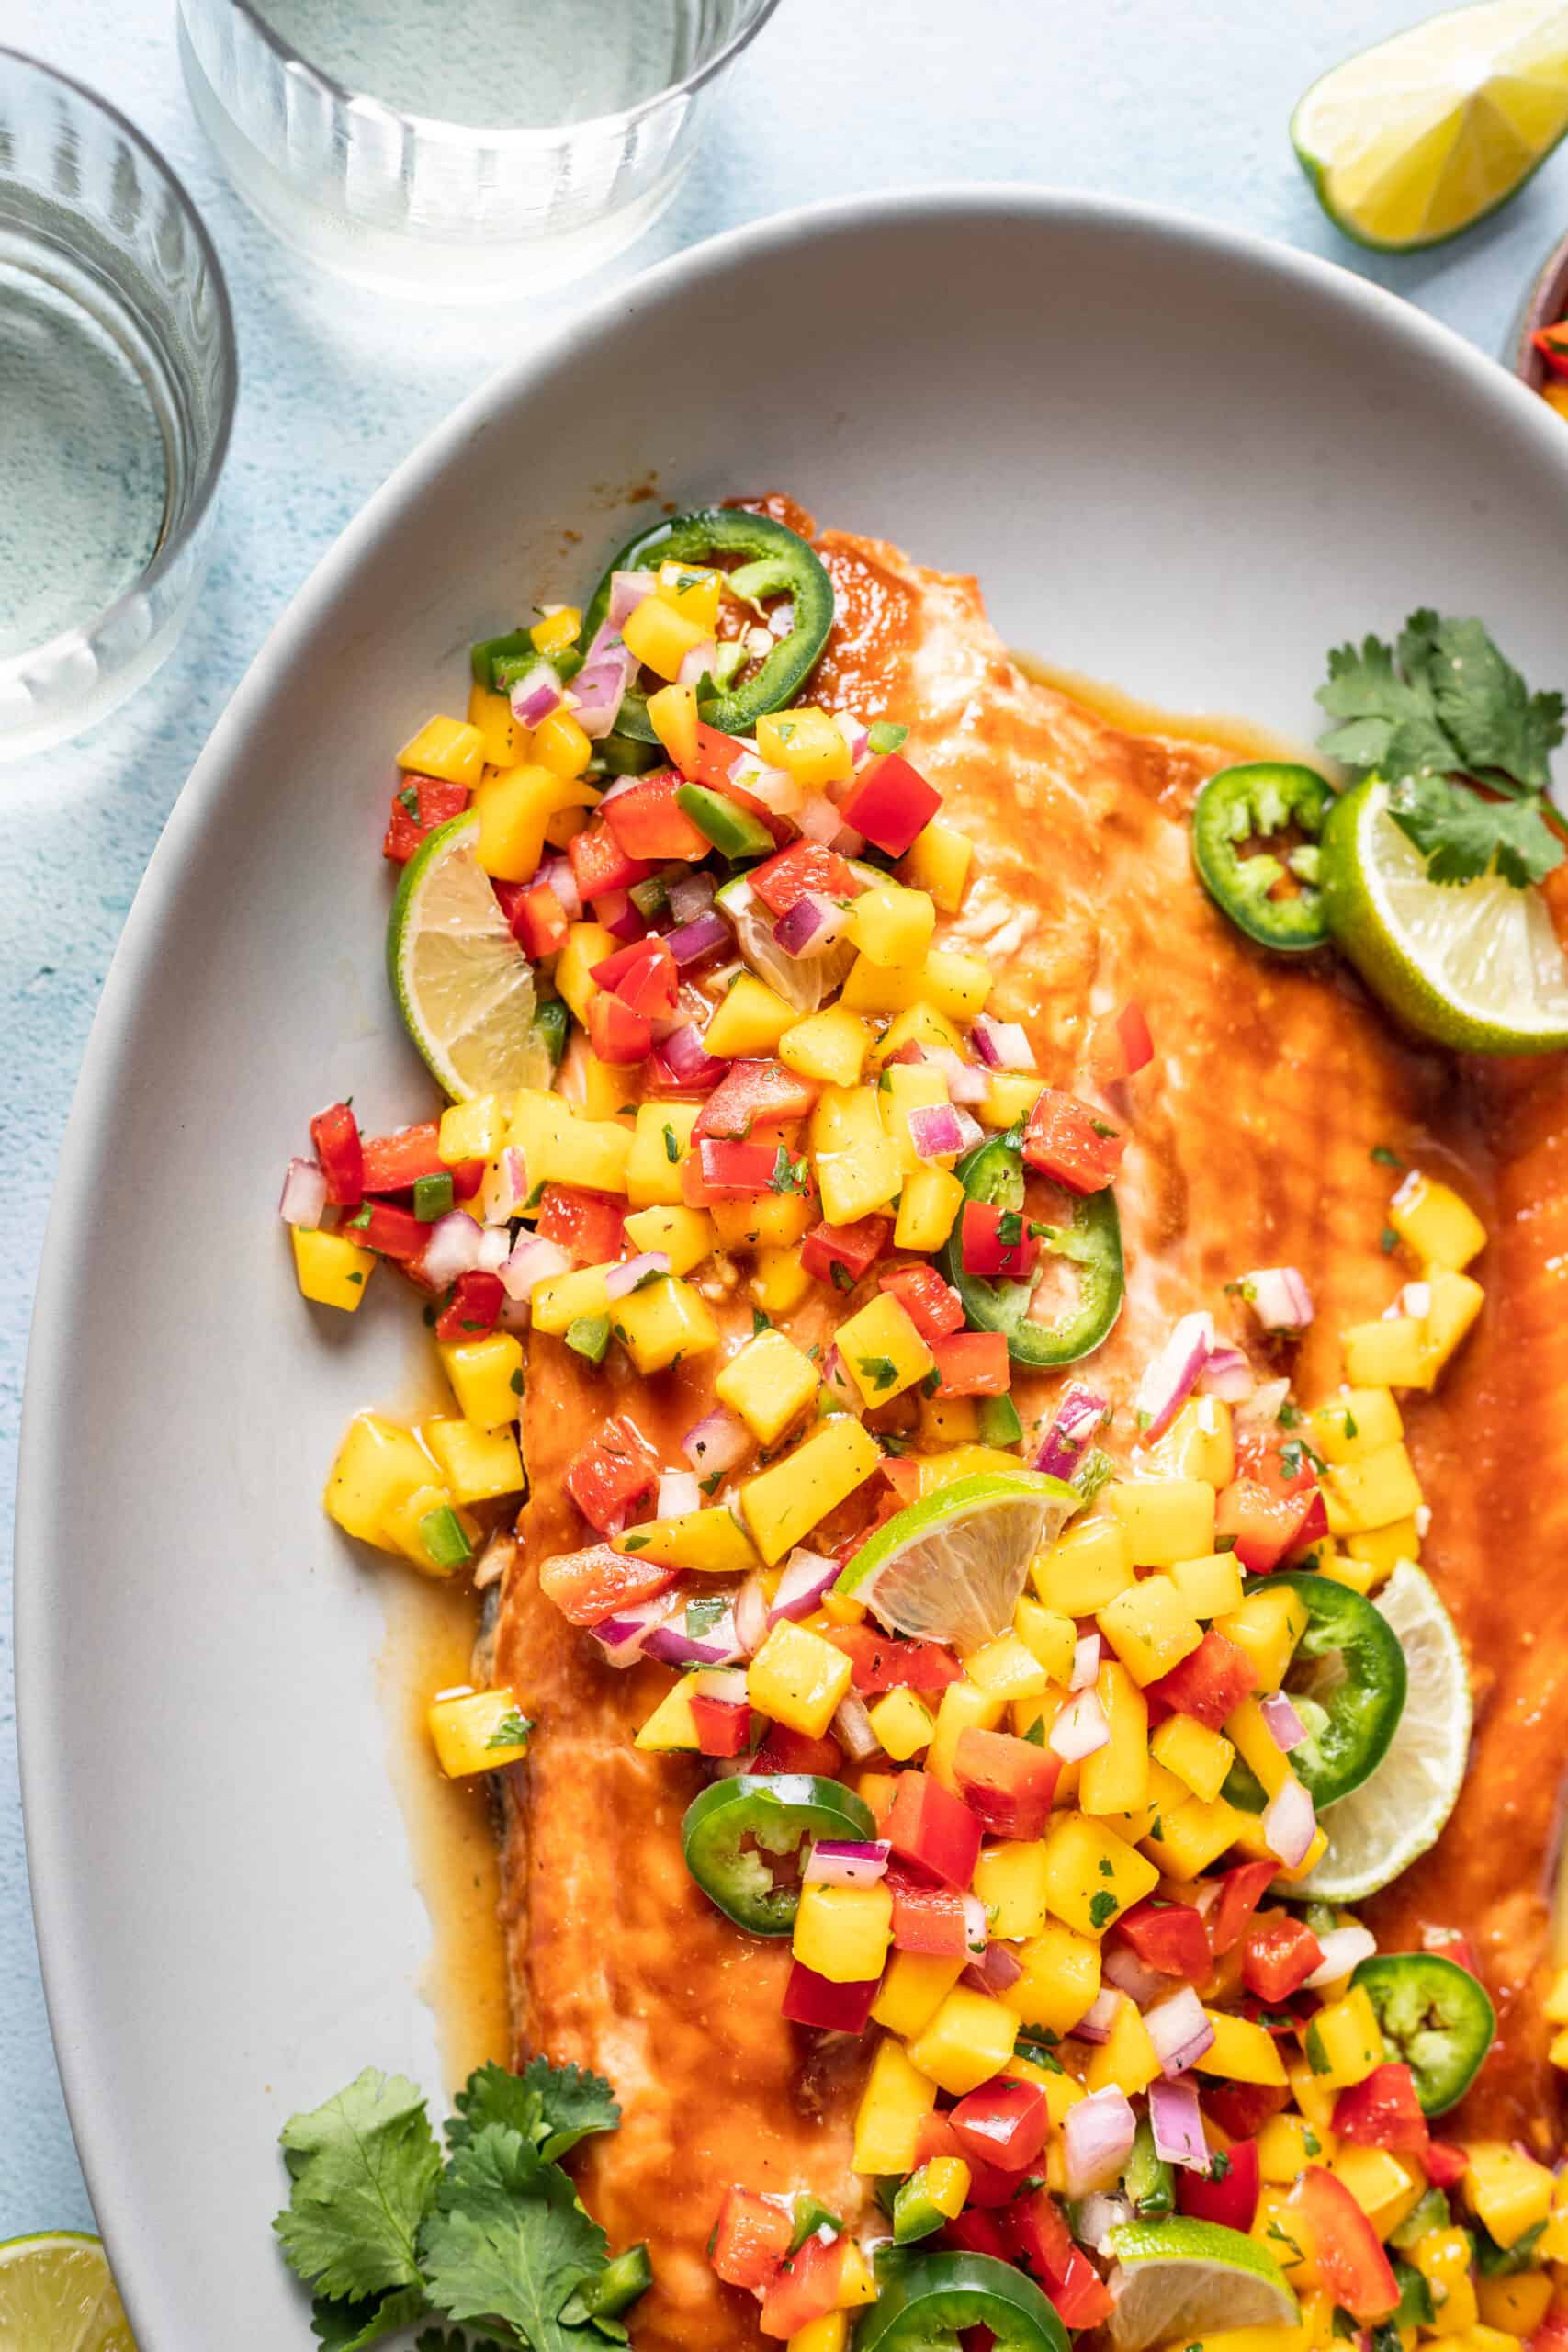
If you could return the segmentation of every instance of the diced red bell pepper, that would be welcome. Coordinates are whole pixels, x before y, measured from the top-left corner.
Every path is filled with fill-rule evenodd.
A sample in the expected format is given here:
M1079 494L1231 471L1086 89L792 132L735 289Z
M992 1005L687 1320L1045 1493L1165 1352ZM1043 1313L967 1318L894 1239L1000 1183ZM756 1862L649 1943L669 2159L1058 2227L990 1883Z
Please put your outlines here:
M1255 2139L1237 2140L1224 2154L1222 2174L1203 2176L1183 2166L1177 2169L1178 2209L1181 2214L1246 2233L1251 2230L1258 2210L1260 2175L1258 2145Z
M731 770L741 757L749 757L747 747L739 739L699 720L696 729L696 753L691 771L691 779L720 790L729 783Z
M711 1138L704 1139L682 1164L682 1169L695 1164L707 1201L766 1193L771 1190L778 1159L778 1144Z
M1287 2086L1216 2083L1204 2086L1203 2102L1207 2113L1233 2141L1244 2141L1257 2134L1267 2120L1288 2105L1291 2094Z
M1314 1538L1308 1532L1314 1526L1326 1533L1326 1516L1320 1493L1280 1496L1255 1478L1244 1476L1232 1481L1218 1494L1215 1519L1217 1538L1230 1539L1237 1558L1247 1573L1265 1574L1275 1568L1285 1556Z
M1263 1897L1278 1873L1278 1865L1270 1861L1259 1860L1239 1864L1223 1873L1217 1883L1218 1894L1207 1917L1211 1951L1216 1959L1224 1956L1241 1939Z
M1175 1903L1158 1904L1145 1898L1133 1905L1116 1920L1113 1932L1148 1969L1193 1984L1201 1982L1211 1973L1212 1958L1207 1932L1201 1916L1194 1905Z
M772 1723L758 1751L755 1769L761 1775L806 1774L830 1779L836 1777L843 1761L840 1749L831 1738L817 1738L783 1724Z
M801 1262L806 1272L819 1281L829 1282L840 1293L852 1290L885 1250L891 1226L889 1218L873 1214L848 1225L818 1224L805 1236L800 1248Z
M1445 2190L1456 2185L1470 2166L1468 2149L1460 2144L1432 2136L1423 2153L1422 2161L1427 2178L1434 2185Z
M879 1277L879 1288L891 1293L904 1307L923 1339L931 1344L963 1330L964 1311L957 1291L929 1264L903 1264L886 1270Z
M625 856L633 861L660 863L672 860L700 861L708 854L710 844L678 803L677 797L683 779L672 770L662 770L632 782L603 808L603 817Z
M1246 1653L1211 1627L1203 1635L1198 1646L1164 1675L1147 1685L1145 1696L1162 1702L1173 1712L1186 1713L1216 1731L1256 1686L1255 1668Z
M1122 1081L1146 1067L1153 1057L1153 1046L1147 1023L1140 1005L1133 1001L1117 1012L1102 1017L1091 1032L1089 1058L1091 1073L1102 1085Z
M625 1247L625 1202L618 1197L564 1184L548 1184L543 1193L536 1231L538 1236L568 1250L577 1266L609 1264L620 1257Z
M840 899L857 897L864 887L843 856L824 846L801 839L751 870L747 877L754 894L776 918L783 919L807 891Z
M615 1553L608 1544L597 1544L570 1554L552 1555L544 1561L539 1571L540 1589L568 1620L575 1625L592 1625L618 1610L655 1597L675 1581L680 1572L665 1564Z
M728 1064L726 1076L703 1106L694 1130L694 1138L716 1137L744 1140L759 1120L773 1125L798 1120L810 1113L819 1092L818 1084L794 1072L777 1060L739 1059Z
M1090 1105L1064 1091L1047 1088L1038 1096L1025 1130L1022 1149L1026 1162L1075 1193L1088 1195L1110 1186L1120 1168L1125 1146L1125 1136Z
M750 2290L766 2287L787 2251L794 2233L794 2216L787 2205L777 2203L739 2186L731 2186L726 2192L709 2245L710 2258L715 2274L726 2284Z
M1342 2090L1337 2098L1333 2117L1333 2130L1340 2137L1360 2145L1379 2147L1422 2156L1428 2147L1429 2132L1409 2064L1393 2060L1379 2066L1361 2081Z
M757 2323L763 2335L787 2339L836 2308L842 2277L846 2239L840 2236L827 2243L814 2233L793 2256L786 2256L768 2283Z
M1527 2340L1526 2352L1568 2352L1568 2301L1556 2301L1549 2311L1538 2328Z
M931 1394L938 1398L965 1396L995 1396L1008 1394L1010 1385L1010 1366L1006 1337L999 1333L963 1331L929 1342L939 1381Z
M1532 345L1541 355L1551 372L1568 379L1568 322L1560 321L1534 331L1531 337Z
M357 1207L364 1195L362 1141L353 1110L345 1103L338 1102L310 1120L310 1134L315 1156L326 1179L328 1204L343 1207Z
M750 1742L750 1708L743 1702L732 1702L698 1693L692 1696L691 1709L700 1753L710 1758L730 1758L743 1753Z
M633 1012L656 1019L668 1019L675 1011L678 977L673 956L663 939L650 935L622 947L592 967L592 976L601 988L610 990Z
M623 849L605 819L596 818L570 840L567 852L581 899L596 899L612 891L627 890L657 871L657 862L630 856Z
M1002 2076L964 2096L952 2110L949 2120L964 2154L1009 2172L1017 2174L1032 2163L1044 2145L1050 2120L1045 2091L1036 2084Z
M1271 2007L1288 1999L1298 1991L1323 1961L1321 1943L1303 1919L1282 1910L1257 1916L1246 1934L1241 1972L1247 1988Z
M969 1888L980 1849L982 1832L980 1820L964 1803L923 1771L910 1770L899 1775L893 1804L884 1834L898 1859L942 1884L960 1891Z
M450 1299L437 1318L434 1330L439 1342L451 1344L479 1338L493 1330L506 1295L499 1274L476 1268L457 1275Z
M868 1624L827 1628L823 1636L851 1657L854 1691L864 1697L877 1696L900 1687L924 1692L939 1692L963 1677L963 1668L949 1649L930 1640L899 1638L880 1633ZM857 1547L865 1538L859 1533L852 1541Z
M629 1067L645 1059L652 1048L651 1023L647 1015L633 1011L615 993L602 989L590 1001L588 1025L589 1043L599 1062L611 1067Z
M967 2205L958 2215L945 2222L942 2234L942 2243L949 2249L991 2256L1004 2262L1012 2259L1009 2242L996 2213Z
M964 1203L960 1226L961 1261L965 1273L993 1278L1000 1277L1023 1278L1032 1271L1038 1253L1037 1238L1029 1233L1021 1212L975 1200Z
M1306 2250L1333 2301L1344 2307L1359 2324L1370 2324L1388 2317L1398 2306L1401 2294L1386 2253L1370 2219L1344 2184L1320 2165L1310 2165L1296 2178L1285 2206L1305 2233Z
M527 884L494 883L495 892L514 939L535 962L558 953L565 946L570 924L569 917L555 888L546 882Z
M431 1225L415 1217L410 1211L385 1201L367 1199L342 1223L341 1231L357 1244L409 1266L422 1259L432 1230Z
M880 1986L880 1978L861 1982L838 1983L818 1975L798 1961L794 1961L781 2003L781 2013L787 2021L822 2030L862 2034L869 2023L872 2006Z
M916 2134L915 2161L916 2168L940 2157L957 2157L965 2163L971 2174L967 2205L993 2209L1010 2205L1018 2195L1021 2185L1018 2170L1006 2170L979 2155L973 2147L966 2147L953 2128L954 2109L948 2112L934 2111L922 2119Z
M954 1958L968 1952L968 1938L962 1894L956 1890L929 1883L897 1867L891 1867L885 1879L893 1901L893 1947L897 1950L928 1956Z
M1043 2286L1066 2326L1076 2330L1100 2325L1113 2309L1109 2290L1084 2250L1076 2243L1050 2192L1043 2188L1008 2208L1003 2228L1010 2256Z
M838 804L844 822L891 856L902 856L942 807L942 795L900 753L894 752L874 757L858 775Z
M985 1831L1007 1838L1035 1839L1045 1833L1062 1762L1052 1751L1010 1734L969 1726L961 1731L954 1752L953 1770L960 1794Z
M633 1506L647 1498L657 1483L660 1465L657 1453L626 1415L613 1415L604 1421L593 1437L573 1455L563 1475L564 1487L584 1517L600 1533L616 1533L627 1521Z
M447 1172L438 1150L439 1123L431 1121L386 1136L361 1138L363 1188L367 1192L378 1194L409 1191L419 1178Z
M446 780L412 773L404 775L392 798L389 819L383 842L383 855L390 862L405 865L431 832L462 813L468 805L468 788Z

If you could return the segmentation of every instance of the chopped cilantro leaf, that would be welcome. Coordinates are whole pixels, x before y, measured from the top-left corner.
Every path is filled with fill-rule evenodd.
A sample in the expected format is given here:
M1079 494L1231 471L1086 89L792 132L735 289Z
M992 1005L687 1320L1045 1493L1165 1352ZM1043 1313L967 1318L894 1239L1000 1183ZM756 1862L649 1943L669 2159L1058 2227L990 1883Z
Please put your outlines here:
M487 1752L525 1743L534 1727L534 1723L515 1709L511 1709L502 1717L485 1743Z
M1384 1226L1380 1236L1380 1247L1383 1254L1391 1254L1397 1249L1399 1238L1397 1233L1392 1227Z
M678 1162L681 1156L680 1146L674 1130L667 1124L662 1130L664 1149L667 1160L672 1164Z
M405 2078L367 2068L352 2084L315 2110L292 2117L279 2136L291 2181L290 2207L273 2222L290 2267L320 2294L343 2300L375 2297L421 2283L417 2235L441 2169L441 2157L420 2090Z
M859 1369L863 1376L878 1393L893 1385L897 1377L897 1367L891 1360L881 1356L858 1358Z
M1406 1163L1389 1147L1381 1143L1371 1147L1369 1157L1373 1163L1395 1169L1403 1169Z
M1114 1917L1119 1908L1116 1894L1108 1889L1096 1893L1089 1905L1090 1923L1096 1930L1102 1928Z

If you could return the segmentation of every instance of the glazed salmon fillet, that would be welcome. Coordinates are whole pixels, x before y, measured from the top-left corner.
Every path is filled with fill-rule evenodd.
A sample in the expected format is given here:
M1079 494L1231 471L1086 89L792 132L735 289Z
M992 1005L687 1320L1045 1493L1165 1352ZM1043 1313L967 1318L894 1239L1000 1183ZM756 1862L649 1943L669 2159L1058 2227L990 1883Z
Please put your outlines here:
M1254 1266L1295 1264L1308 1280L1317 1317L1292 1368L1308 1402L1338 1382L1337 1330L1382 1313L1397 1283L1381 1243L1393 1177L1374 1146L1460 1177L1491 1230L1483 1317L1438 1396L1410 1400L1407 1434L1434 1517L1425 1561L1466 1640L1477 1688L1475 1753L1458 1813L1436 1850L1370 1912L1383 1944L1418 1944L1423 1926L1461 1928L1473 1940L1498 2008L1503 2042L1446 2128L1557 2143L1558 2097L1537 2017L1547 1944L1559 1749L1550 1715L1568 1638L1568 1086L1557 1063L1489 1076L1404 1044L1337 963L1260 956L1213 908L1191 876L1187 818L1197 786L1233 755L1199 743L1123 732L1024 673L989 624L976 582L920 569L892 547L829 531L816 543L836 582L839 617L817 677L818 699L908 723L908 752L977 850L964 906L938 942L982 955L996 976L987 1011L1027 1025L1045 1083L1080 1087L1091 1021L1135 997L1156 1038L1156 1060L1129 1088L1128 1149L1117 1183L1129 1276L1122 1320L1091 1365L1094 1386L1122 1405L1173 1321ZM530 1340L523 1445L532 1489L496 1634L498 1678L524 1692L541 1730L513 1792L503 1857L504 1910L518 2050L586 2064L610 2077L626 2109L622 2129L588 2153L581 2189L614 2245L648 2237L657 2281L634 2322L642 2352L760 2344L753 2301L715 2281L705 2250L726 2187L814 2190L853 2226L864 2191L851 2168L852 2121L864 2062L858 2043L786 2025L778 2015L788 1948L743 1937L705 1902L681 1860L680 1819L705 1776L694 1761L636 1752L631 1739L668 1682L657 1667L616 1673L541 1593L540 1562L587 1539L560 1480L568 1460L611 1410L630 1414L667 1463L711 1401L712 1356L649 1380L587 1366L555 1339ZM720 1324L750 1330L743 1287L728 1267L705 1283ZM1013 1390L1026 1428L1046 1411L1062 1375L1037 1375ZM783 1324L807 1348L831 1329L831 1306L815 1298Z

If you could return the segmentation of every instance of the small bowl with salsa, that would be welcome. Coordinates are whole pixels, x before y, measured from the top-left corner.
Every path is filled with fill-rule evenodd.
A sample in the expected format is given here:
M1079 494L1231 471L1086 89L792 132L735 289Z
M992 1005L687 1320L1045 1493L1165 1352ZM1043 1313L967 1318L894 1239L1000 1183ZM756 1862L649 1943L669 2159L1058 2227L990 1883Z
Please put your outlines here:
M1538 392L1568 420L1568 240L1566 236L1553 250L1535 280L1522 314L1512 356L1513 369L1529 387Z

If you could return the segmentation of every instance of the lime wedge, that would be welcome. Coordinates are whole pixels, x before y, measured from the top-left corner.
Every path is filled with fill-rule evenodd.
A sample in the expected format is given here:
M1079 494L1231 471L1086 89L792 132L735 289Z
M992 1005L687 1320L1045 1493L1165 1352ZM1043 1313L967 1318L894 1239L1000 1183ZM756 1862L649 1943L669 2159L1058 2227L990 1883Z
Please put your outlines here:
M388 976L410 1035L441 1086L455 1102L518 1087L548 1088L553 1073L547 1048L531 1026L536 1000L532 966L513 937L488 876L476 860L480 820L471 813L455 819L428 836L404 870L390 913L387 942Z
M1379 997L1416 1032L1460 1050L1506 1055L1544 1053L1568 1046L1568 962L1559 945L1544 898L1536 888L1516 888L1493 874L1465 884L1439 885L1428 881L1425 857L1389 815L1387 782L1371 776L1342 796L1328 814L1321 839L1320 877L1325 907L1334 939Z
M1389 1883L1434 1844L1453 1811L1467 1765L1472 1714L1469 1674L1460 1636L1428 1577L1415 1564L1401 1561L1374 1600L1401 1642L1407 1668L1407 1699L1393 1740L1381 1764L1359 1788L1334 1805L1324 1823L1329 1838L1328 1851L1310 1873L1289 1885L1292 1897L1355 1902Z
M61 2231L26 2236L0 2245L0 2346L17 2347L17 2352L136 2352L136 2347L98 2238Z
M1378 249L1402 251L1436 244L1472 226L1515 195L1568 131L1568 6L1563 0L1491 0L1441 13L1346 61L1312 85L1295 109L1290 130L1299 160L1328 217L1350 237Z
M888 1629L952 1645L965 1655L1009 1627L1034 1553L1054 1536L1081 1499L1070 1486L1045 1475L1016 1468L964 1476L925 1496L882 1524L846 1565L835 1589L859 1598Z
M1297 2301L1271 2255L1248 2236L1219 2224L1184 2217L1125 2223L1110 2233L1109 2246L1117 2262L1109 2281L1115 2306L1108 2329L1118 2352L1142 2352L1152 2344L1195 2342L1210 2332L1260 2326L1294 2326L1299 2319Z

